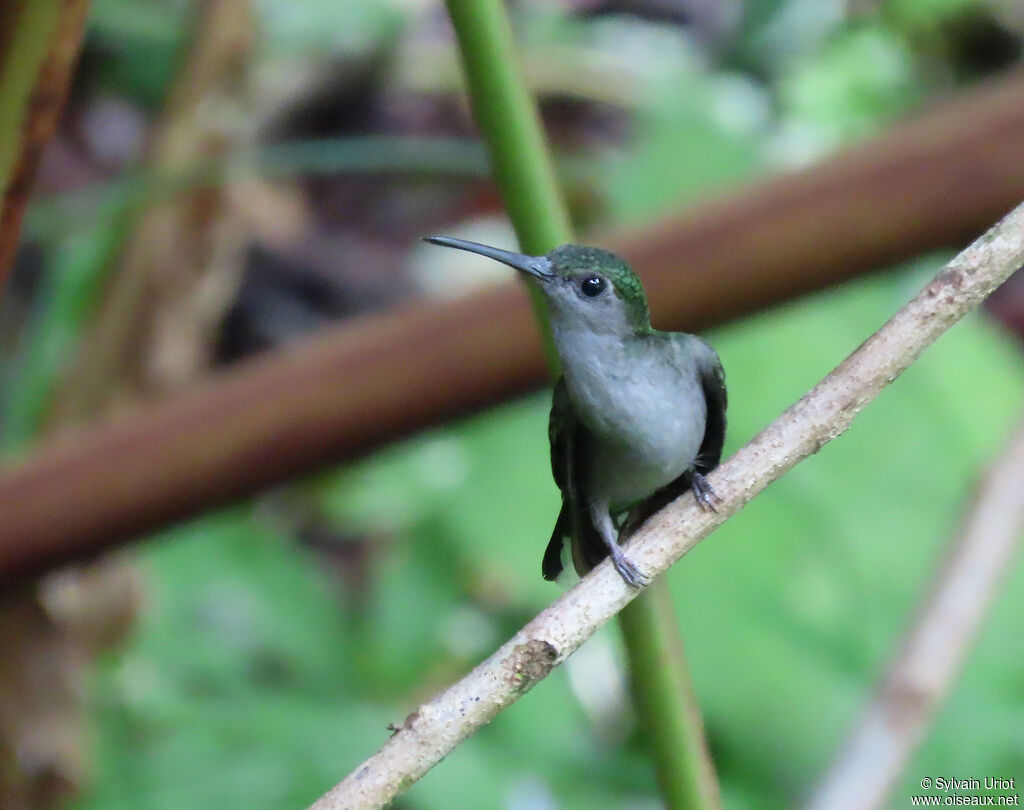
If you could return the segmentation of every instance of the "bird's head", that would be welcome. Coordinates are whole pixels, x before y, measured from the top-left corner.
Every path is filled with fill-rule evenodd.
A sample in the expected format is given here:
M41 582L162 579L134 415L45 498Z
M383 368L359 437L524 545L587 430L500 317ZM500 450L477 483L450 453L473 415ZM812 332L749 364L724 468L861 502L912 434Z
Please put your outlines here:
M479 254L506 264L529 276L544 295L549 305L553 328L583 328L598 334L626 335L645 332L650 329L649 313L645 292L638 276L620 256L598 248L569 244L563 245L541 256L532 256L503 250L474 242L446 237L427 237L425 241Z

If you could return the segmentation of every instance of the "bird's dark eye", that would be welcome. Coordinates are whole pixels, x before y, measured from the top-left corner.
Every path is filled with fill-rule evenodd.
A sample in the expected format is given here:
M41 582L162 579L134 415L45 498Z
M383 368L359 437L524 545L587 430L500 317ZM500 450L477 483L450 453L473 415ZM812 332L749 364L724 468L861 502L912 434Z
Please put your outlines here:
M598 297L605 289L607 283L603 277L596 275L589 275L584 278L581 284L581 290L583 294L589 297Z

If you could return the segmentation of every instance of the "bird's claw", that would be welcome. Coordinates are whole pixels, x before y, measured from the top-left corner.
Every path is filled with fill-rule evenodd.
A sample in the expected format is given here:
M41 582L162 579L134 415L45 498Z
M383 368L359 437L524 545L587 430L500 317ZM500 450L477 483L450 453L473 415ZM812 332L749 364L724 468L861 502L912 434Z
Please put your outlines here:
M693 476L692 487L697 504L702 510L707 511L717 512L717 505L721 504L722 500L714 490L712 486L702 474L694 472Z
M640 572L618 547L612 553L612 561L615 569L628 586L639 589L649 584L649 578Z

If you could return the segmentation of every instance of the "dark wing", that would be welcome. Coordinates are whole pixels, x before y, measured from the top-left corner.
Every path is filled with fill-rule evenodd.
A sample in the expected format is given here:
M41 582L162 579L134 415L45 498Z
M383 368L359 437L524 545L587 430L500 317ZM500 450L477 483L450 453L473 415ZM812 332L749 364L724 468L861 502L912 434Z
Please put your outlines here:
M578 422L568 395L563 377L559 377L554 387L548 429L550 447L552 474L555 482L564 497L568 494L572 477L572 467L574 460L574 436Z
M707 409L705 433L694 467L698 473L706 474L713 470L720 462L723 450L726 428L727 395L724 370L716 351L702 339L694 337L692 345L696 348L697 365Z
M560 574L563 567L561 556L564 542L571 539L573 522L571 511L574 487L574 442L577 425L577 420L567 393L564 378L559 377L554 388L548 428L553 478L562 495L562 506L542 561L542 574L545 580L554 581Z
M577 417L566 389L564 379L560 377L554 388L549 424L549 436L553 478L562 495L562 505L553 531L542 560L542 576L552 582L563 572L562 551L565 541L572 543L574 564L579 574L583 575L603 559L607 552L591 522L584 500L579 490L579 472L581 458L586 448L586 431Z

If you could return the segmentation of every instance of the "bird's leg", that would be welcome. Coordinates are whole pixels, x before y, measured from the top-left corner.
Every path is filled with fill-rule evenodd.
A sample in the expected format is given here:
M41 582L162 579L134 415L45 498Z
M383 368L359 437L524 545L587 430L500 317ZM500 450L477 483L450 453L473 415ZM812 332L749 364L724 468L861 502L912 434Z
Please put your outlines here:
M637 588L645 586L649 581L627 558L618 542L617 534L607 504L590 504L591 519L601 538L607 548L615 568L627 585Z
M721 499L707 480L701 473L694 471L692 474L692 487L697 504L702 510L707 511L717 512L717 504L721 504Z
M656 510L650 509L647 502L642 502L629 510L619 528L618 536L620 544L626 542L643 524Z

